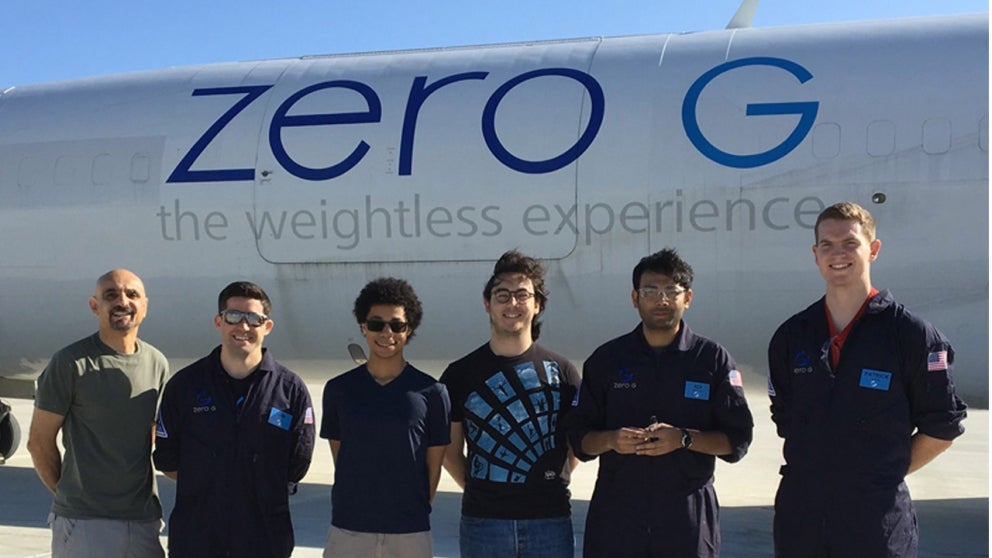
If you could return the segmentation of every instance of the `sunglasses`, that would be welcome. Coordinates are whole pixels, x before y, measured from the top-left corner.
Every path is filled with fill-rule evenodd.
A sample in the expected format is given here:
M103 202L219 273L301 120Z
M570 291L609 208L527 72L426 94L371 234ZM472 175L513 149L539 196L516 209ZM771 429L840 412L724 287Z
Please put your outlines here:
M407 330L409 324L407 322L396 320L386 322L380 319L370 319L365 322L365 326L367 330L378 333L383 331L387 325L393 333L401 333Z
M225 310L219 313L226 324L233 325L237 325L244 321L251 327L256 328L261 326L270 318L266 315L253 312L246 312L235 310Z

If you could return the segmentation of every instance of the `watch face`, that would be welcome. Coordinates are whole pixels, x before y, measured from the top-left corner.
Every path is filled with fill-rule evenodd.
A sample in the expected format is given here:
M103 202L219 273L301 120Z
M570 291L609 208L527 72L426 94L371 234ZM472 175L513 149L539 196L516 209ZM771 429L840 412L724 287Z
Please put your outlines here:
M683 429L682 432L682 446L687 449L691 447L693 441L691 435L688 431Z

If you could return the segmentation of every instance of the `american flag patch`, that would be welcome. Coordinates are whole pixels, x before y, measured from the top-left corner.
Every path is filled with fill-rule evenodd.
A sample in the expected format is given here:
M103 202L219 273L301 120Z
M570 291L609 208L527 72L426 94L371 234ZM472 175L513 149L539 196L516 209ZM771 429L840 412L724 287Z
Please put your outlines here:
M943 350L929 353L927 359L927 371L946 371L948 366L947 359L947 350Z
M741 373L737 370L733 368L728 374L729 383L733 386L742 388L743 386Z
M312 407L308 407L305 412L304 424L314 424L314 415Z

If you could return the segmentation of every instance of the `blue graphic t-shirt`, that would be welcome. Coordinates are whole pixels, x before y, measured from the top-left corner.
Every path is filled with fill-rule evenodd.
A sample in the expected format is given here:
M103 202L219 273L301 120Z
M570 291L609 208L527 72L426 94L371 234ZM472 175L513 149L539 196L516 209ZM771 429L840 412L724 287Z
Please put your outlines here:
M493 354L488 343L447 367L440 381L447 386L452 404L451 420L462 424L468 451L468 468L461 513L471 517L522 519L566 516L570 513L569 494L562 473L568 450L564 432L557 429L563 412L569 410L579 382L578 371L567 359L536 344L518 357L503 357Z

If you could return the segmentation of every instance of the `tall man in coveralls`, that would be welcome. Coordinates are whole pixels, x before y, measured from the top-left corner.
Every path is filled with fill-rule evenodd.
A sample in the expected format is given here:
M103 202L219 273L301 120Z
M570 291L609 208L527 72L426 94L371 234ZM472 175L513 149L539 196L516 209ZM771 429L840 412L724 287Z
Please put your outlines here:
M681 319L693 299L691 267L670 248L643 258L634 269L631 299L642 320L634 330L599 347L586 361L576 408L566 416L570 445L582 461L600 457L598 477L586 520L584 557L649 557L682 558L719 556L720 543L718 504L713 486L715 456L732 463L744 457L752 438L753 422L742 387L742 378L730 354L720 345L695 333Z
M894 301L890 293L872 288L869 267L878 255L881 243L875 236L875 222L868 211L854 203L839 203L824 210L816 220L814 259L826 283L825 296L780 326L769 346L769 392L773 419L784 442L785 463L776 499L774 527L775 556L785 558L866 557L916 558L918 541L916 515L903 477L933 460L963 432L961 421L966 415L964 403L955 395L951 373L955 353L941 332Z

